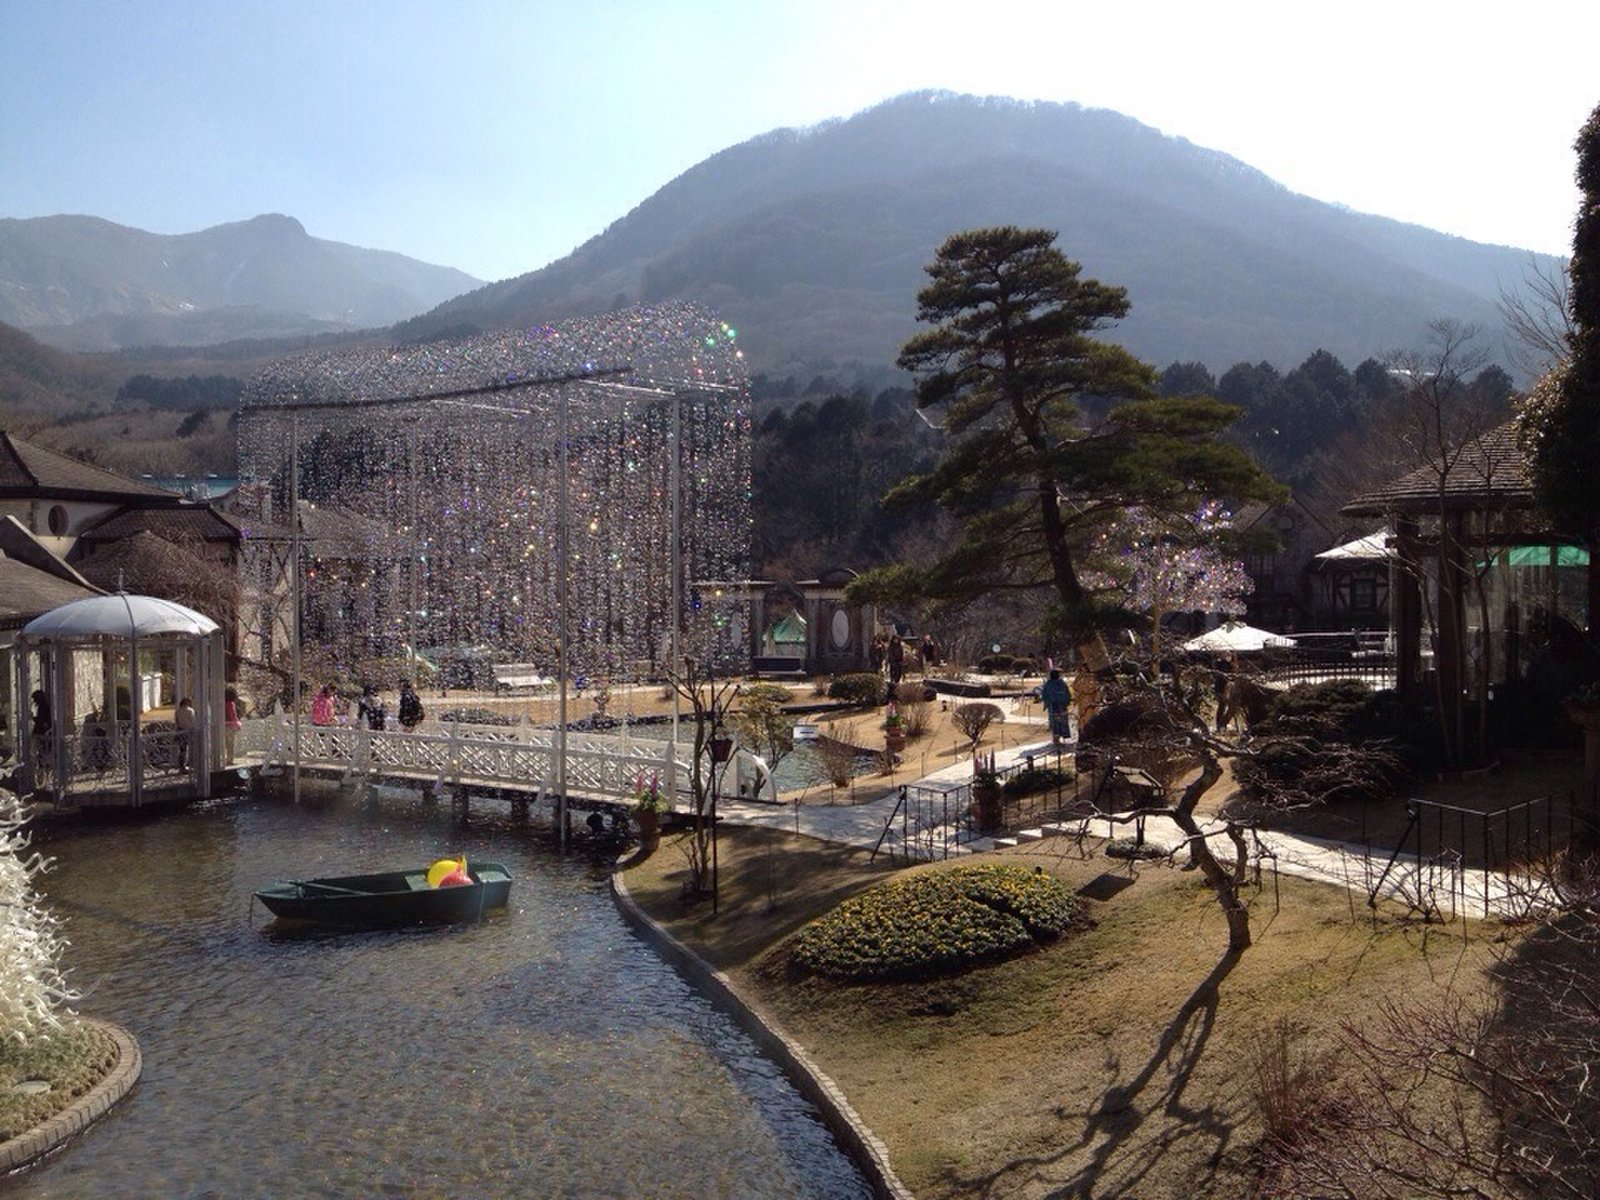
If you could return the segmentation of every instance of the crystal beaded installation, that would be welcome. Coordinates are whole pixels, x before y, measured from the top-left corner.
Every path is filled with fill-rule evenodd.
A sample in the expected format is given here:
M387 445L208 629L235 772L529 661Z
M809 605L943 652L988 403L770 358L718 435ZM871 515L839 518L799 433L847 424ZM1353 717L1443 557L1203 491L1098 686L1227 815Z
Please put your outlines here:
M734 329L697 306L673 304L458 339L307 354L275 362L248 384L239 429L246 586L259 614L256 650L270 661L287 643L291 437L299 430L304 645L345 681L373 672L374 660L403 659L410 638L442 657L536 664L553 675L557 658L562 409L568 432L568 636L570 677L598 682L663 675L671 649L673 413L678 412L683 650L730 666L741 662L744 629L738 614L704 612L696 581L746 578L752 537L748 384Z

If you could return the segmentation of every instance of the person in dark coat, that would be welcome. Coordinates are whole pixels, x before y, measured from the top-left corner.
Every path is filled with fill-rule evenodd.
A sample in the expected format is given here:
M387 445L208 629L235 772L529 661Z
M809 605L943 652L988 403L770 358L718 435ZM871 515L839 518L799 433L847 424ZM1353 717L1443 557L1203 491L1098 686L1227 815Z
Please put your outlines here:
M358 703L357 715L359 720L364 720L371 731L383 731L386 726L386 711L374 685L367 685Z
M890 638L887 649L887 662L890 685L898 685L903 678L905 665L905 652L904 639L896 633Z
M424 719L424 711L419 697L409 681L403 681L400 686L397 715L400 724L407 732L412 730Z
M35 770L41 776L48 773L52 764L53 723L50 699L44 690L34 690L31 696L33 714L30 729Z
M1069 709L1072 699L1070 690L1059 669L1052 668L1040 691L1040 697L1046 714L1053 744L1070 738L1070 726Z

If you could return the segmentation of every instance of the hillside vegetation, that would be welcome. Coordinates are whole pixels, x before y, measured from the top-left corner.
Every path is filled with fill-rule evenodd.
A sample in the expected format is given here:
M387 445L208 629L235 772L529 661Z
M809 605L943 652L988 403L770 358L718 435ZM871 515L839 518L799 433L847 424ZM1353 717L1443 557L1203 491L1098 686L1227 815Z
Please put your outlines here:
M914 330L914 295L934 250L952 231L1002 223L1057 229L1060 248L1091 276L1127 287L1133 308L1116 337L1140 357L1157 362L1199 360L1217 369L1238 360L1296 362L1320 348L1353 362L1418 341L1429 320L1447 316L1498 330L1497 294L1520 281L1530 255L1348 211L1295 194L1235 159L1162 134L1120 114L1074 106L921 93L898 98L850 118L809 129L777 131L723 151L687 171L571 255L541 270L464 294L397 328L403 338L424 337L448 328L501 328L635 303L687 297L710 305L737 324L753 371L770 374L828 372L881 385L901 343Z

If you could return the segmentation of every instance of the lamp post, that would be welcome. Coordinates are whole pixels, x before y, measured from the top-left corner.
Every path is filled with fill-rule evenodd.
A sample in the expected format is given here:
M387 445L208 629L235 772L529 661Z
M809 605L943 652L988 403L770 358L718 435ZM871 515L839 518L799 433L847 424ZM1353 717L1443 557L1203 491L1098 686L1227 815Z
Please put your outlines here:
M291 412L290 501L291 539L291 587L292 597L289 628L292 661L291 708L293 716L293 746L295 763L292 786L292 799L295 804L299 804L302 749L302 732L300 708L302 681L301 667L302 539L299 488L299 409Z
M714 714L714 726L709 742L711 764L711 855L713 915L717 915L719 899L718 878L717 829L717 805L719 794L719 768L725 769L725 765L731 757L734 740L727 734ZM715 704L715 694L713 690L713 704Z

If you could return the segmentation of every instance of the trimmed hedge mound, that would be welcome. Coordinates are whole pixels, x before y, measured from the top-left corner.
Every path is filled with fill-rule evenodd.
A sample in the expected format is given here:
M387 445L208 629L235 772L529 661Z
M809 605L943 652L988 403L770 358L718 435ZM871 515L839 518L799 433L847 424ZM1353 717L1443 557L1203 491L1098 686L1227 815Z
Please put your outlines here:
M802 968L831 978L852 981L914 980L948 974L1019 953L1087 923L1081 903L1054 876L1010 865L975 865L919 874L876 886L845 902L801 931L792 943L795 960Z
M826 691L829 698L840 700L852 705L867 706L879 704L884 700L886 689L885 681L879 674L863 672L832 677Z

